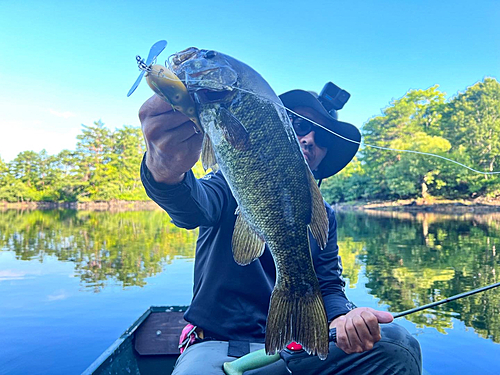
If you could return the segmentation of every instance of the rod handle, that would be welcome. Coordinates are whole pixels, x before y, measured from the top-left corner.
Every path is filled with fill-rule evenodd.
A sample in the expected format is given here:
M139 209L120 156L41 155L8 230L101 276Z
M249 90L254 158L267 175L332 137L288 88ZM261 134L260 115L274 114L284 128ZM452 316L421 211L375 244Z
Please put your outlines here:
M275 362L280 359L279 353L272 355L267 355L264 348L256 351L249 353L242 357L230 362L225 362L223 365L223 369L226 375L242 375L246 371L263 367L267 365Z

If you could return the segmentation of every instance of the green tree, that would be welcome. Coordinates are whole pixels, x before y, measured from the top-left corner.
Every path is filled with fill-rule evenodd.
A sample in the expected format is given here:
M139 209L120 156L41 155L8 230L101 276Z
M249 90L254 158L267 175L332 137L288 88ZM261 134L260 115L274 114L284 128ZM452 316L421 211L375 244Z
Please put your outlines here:
M321 191L325 200L330 203L350 201L366 198L369 194L366 190L366 186L369 179L363 166L359 159L355 156L351 162L341 171L339 173L324 180L321 185Z
M15 186L19 189L18 196L21 201L35 201L40 200L41 196L37 187L40 183L40 173L41 159L40 155L33 151L23 151L16 156L9 164L10 174L16 181Z
M471 86L464 92L453 98L445 107L441 127L444 135L452 143L455 150L453 154L459 161L481 171L493 171L499 167L500 156L500 84L495 78L488 78ZM467 186L468 193L473 195L496 191L500 188L500 178L475 174L462 168L455 168L455 175L458 182L464 182Z
M145 145L140 127L127 126L122 129L117 129L114 134L114 145L111 164L114 168L115 176L111 176L117 180L119 192L118 199L129 200L147 199L145 192L140 181L139 170L142 158L145 151Z
M0 159L0 200L2 201L13 202L24 201L28 195L28 189L24 183L14 177L10 170L9 164Z
M54 184L53 188L57 193L58 200L65 201L77 201L79 196L83 194L84 189L87 184L83 181L82 174L80 170L81 162L81 153L64 149L55 156L56 162L53 166L57 171L57 179L53 182Z
M441 118L440 113L445 101L444 94L439 91L437 85L424 90L411 90L401 98L392 102L390 106L383 111L383 115L371 119L363 128L364 143L384 148L401 149L409 149L414 151L440 153L447 151L450 147L449 143L441 137L439 122ZM429 184L435 184L436 189L440 188L436 178L442 162L422 155L403 153L370 147L366 147L362 150L360 159L364 164L367 173L369 177L368 190L372 196L395 198L416 196L420 194L426 194Z
M83 183L85 184L84 189L77 198L82 201L103 200L110 200L117 196L119 192L118 183L116 177L117 173L116 168L111 162L114 143L111 131L105 127L101 121L96 121L92 126L83 125L83 134L77 136L78 141L77 146L77 156L79 159L79 170Z
M440 173L444 163L442 159L415 153L397 153L398 162L388 166L385 172L387 180L387 186L392 195L399 198L419 196L425 198L431 193L436 194L447 183L441 178ZM391 148L403 150L412 150L420 152L442 155L446 153L451 147L449 141L441 137L429 135L422 131L418 131L410 135L405 135L391 142Z
M1 189L7 184L7 180L9 177L9 170L8 166L1 157L0 159L0 200L4 200L5 198L2 197L1 193Z

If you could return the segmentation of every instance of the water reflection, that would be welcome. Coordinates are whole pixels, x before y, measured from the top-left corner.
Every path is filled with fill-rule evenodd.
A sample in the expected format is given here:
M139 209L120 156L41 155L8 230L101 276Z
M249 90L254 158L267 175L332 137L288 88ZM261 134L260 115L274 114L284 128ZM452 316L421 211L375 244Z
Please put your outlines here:
M370 293L389 306L389 311L398 312L436 301L469 290L497 282L500 269L500 257L496 249L500 242L500 214L452 216L429 213L412 214L408 213L374 211L368 214L352 212L338 214L339 228L339 238L359 243L357 256L364 265ZM473 327L480 336L500 342L500 291L492 290L443 305L435 310L428 310L405 317L419 326L433 326L441 332L452 327L452 318L461 319L468 327ZM353 252L351 246L348 251Z
M81 280L83 286L92 288L97 292L108 283L113 282L128 286L143 286L146 278L161 272L164 264L169 263L175 258L182 257L193 258L196 236L194 231L181 230L174 226L163 211L132 211L115 213L105 212L90 212L70 210L20 211L9 210L0 213L0 245L2 249L14 251L18 259L25 260L38 259L41 263L49 256L54 256L60 261L67 261L75 263L75 273Z
M500 256L497 250L500 240L500 214L452 216L427 213L416 214L375 211L369 214L358 212L338 212L339 244L343 258L344 274L349 280L351 288L358 285L360 274L367 278L367 289L393 312L399 312L469 290L497 282L500 269ZM91 288L97 292L111 283L118 283L124 286L145 285L146 278L162 272L164 265L179 257L193 258L197 231L188 231L176 228L163 211L89 212L66 210L47 211L0 211L0 245L2 250L13 251L18 259L44 261L50 256L64 262L73 262L76 274L85 288ZM500 291L492 290L443 305L434 311L424 311L406 317L419 326L432 326L442 332L453 325L453 318L461 320L483 337L500 343ZM0 274L0 279L16 276ZM11 273L17 270L3 270Z

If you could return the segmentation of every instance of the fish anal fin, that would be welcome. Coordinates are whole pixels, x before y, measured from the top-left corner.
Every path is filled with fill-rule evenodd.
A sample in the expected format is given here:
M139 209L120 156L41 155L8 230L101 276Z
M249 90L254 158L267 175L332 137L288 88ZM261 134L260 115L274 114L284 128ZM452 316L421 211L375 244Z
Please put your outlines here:
M241 212L239 212L236 220L232 240L232 247L234 260L240 265L247 265L262 255L264 251L265 242L250 225L246 219L243 216Z
M228 109L222 107L219 109L221 118L221 123L219 124L222 129L222 133L227 142L231 144L236 150L242 151L246 151L250 149L250 138L249 134L244 126Z
M206 171L211 168L215 171L215 170L219 169L217 167L217 162L214 150L213 145L208 135L208 134L205 133L202 145L201 157L202 165L205 171Z
M329 226L329 222L322 195L312 173L309 171L309 182L311 194L312 202L312 211L311 222L309 223L309 227L320 248L321 249L325 248L328 240Z

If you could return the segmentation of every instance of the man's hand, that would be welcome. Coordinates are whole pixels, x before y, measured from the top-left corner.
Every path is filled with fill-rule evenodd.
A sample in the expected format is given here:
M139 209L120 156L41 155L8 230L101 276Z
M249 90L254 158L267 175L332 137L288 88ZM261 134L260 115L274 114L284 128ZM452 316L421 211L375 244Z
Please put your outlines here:
M376 310L366 307L357 308L342 316L336 318L330 323L330 328L336 328L337 342L338 347L348 354L365 352L372 349L374 344L381 339L379 323L389 323L393 321L393 317L390 313Z
M189 171L199 159L203 137L197 130L193 122L186 116L180 112L174 111L170 105L155 94L142 105L139 111L139 116L147 148L146 164L155 181L168 184L176 184L183 180L185 172Z

